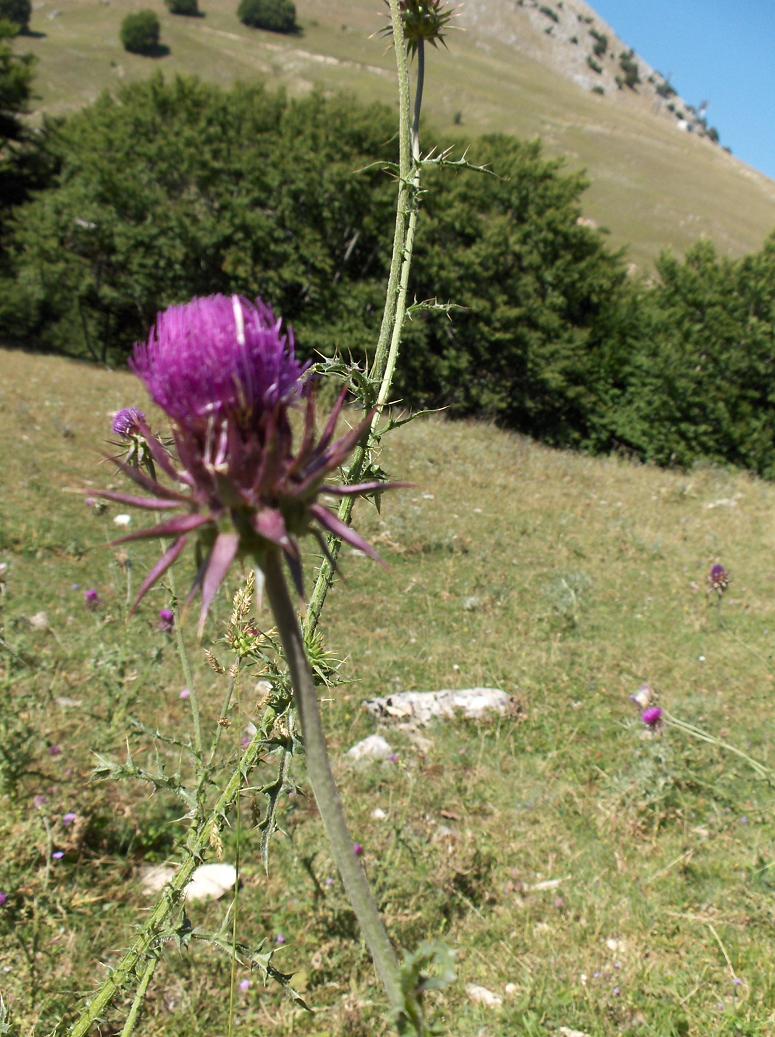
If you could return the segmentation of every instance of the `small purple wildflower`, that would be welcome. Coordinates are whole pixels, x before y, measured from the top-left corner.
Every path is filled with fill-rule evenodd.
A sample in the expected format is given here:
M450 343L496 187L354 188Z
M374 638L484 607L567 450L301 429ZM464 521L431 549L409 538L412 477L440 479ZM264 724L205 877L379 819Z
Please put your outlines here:
M286 942L286 938L283 933L278 933L275 939L275 943L279 946L283 946Z
M190 689L185 688L180 691L179 698L182 700L186 700L190 699L191 693Z
M92 609L98 607L101 599L99 593L96 589L92 588L84 591L84 600L87 606Z
M48 752L50 756L55 757L62 755L63 751L62 747L58 744L54 744L49 747ZM44 802L45 802L45 797L42 797Z
M247 993L251 989L252 985L252 981L246 978L240 981L239 986L239 990L243 993Z
M161 609L159 613L159 620L158 629L163 632L167 633L171 632L174 626L174 612L169 609Z
M728 587L730 582L730 578L728 573L724 566L720 564L716 564L711 567L708 578L711 591L716 593L720 598Z
M335 881L332 877L328 877L325 881L325 883L324 883L327 888L331 888L335 885Z
M142 583L134 607L183 553L193 534L199 537L206 559L193 589L201 591L200 631L221 584L235 559L243 555L259 561L267 551L282 551L301 594L301 554L297 537L312 532L326 553L325 533L332 533L373 558L378 556L368 543L317 499L322 492L338 496L380 492L389 487L379 481L344 487L324 485L325 478L340 468L368 427L372 414L335 442L334 432L346 398L342 393L317 441L314 399L303 381L306 368L296 359L293 336L265 303L234 296L214 295L171 308L160 314L146 344L137 344L130 364L158 406L173 420L174 457L138 415L138 441L168 485L141 470L141 466L114 458L117 467L152 497L105 491L98 496L123 504L159 512L183 509L156 526L122 537L117 543L164 536L173 542ZM294 453L290 408L305 401L306 413L299 446Z
M62 818L62 822L65 827L68 827L74 823L77 819L77 814L73 812L66 812Z
M400 759L399 754L394 752L387 757L388 761L392 764L398 764Z
M621 988L617 986L613 988L612 993L614 997L619 997L621 994Z
M33 804L36 809L41 810L45 805L48 801L48 797L43 794L37 794L33 800Z
M642 714L642 720L645 725L652 729L656 728L661 724L663 717L663 710L659 707L655 706L645 710Z
M354 843L353 851L356 857L362 857L365 851L363 845L359 843Z
M0 891L0 907L4 906L8 900L8 894L3 891Z
M733 980L733 984L735 987L739 987L743 985L744 981L739 977L735 976Z
M65 855L64 851L60 850L56 850L51 855L53 860L58 861L62 860Z
M145 422L145 416L143 412L136 408L132 407L122 409L115 415L112 426L113 432L118 435L127 438L140 433L140 422Z
M84 503L86 507L90 508L94 508L97 504L97 499L91 496L84 497Z

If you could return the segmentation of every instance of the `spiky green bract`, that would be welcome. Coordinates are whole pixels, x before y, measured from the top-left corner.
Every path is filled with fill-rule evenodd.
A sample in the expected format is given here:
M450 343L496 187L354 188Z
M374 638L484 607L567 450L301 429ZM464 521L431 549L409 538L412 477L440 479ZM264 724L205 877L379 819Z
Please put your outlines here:
M410 54L414 54L422 43L429 43L435 47L439 43L446 47L444 36L449 27L450 20L457 13L455 8L446 7L441 0L400 0L400 8L402 16L405 40ZM392 28L389 24L382 31L383 35L392 36Z

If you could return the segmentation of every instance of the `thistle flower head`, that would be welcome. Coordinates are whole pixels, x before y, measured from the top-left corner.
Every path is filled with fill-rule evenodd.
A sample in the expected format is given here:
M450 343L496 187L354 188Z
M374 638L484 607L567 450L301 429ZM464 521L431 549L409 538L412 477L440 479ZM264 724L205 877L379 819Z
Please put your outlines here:
M655 706L647 709L642 713L641 719L646 726L652 729L659 727L662 722L663 716L663 710L659 707Z
M163 632L168 633L174 629L174 613L171 609L160 609L159 618L158 629Z
M169 308L158 316L147 343L136 346L131 363L132 369L144 382L153 400L177 423L188 428L205 425L211 417L240 417L247 425L257 415L299 396L304 368L295 358L293 334L282 331L282 324L268 305L259 300L254 304L239 296L214 295Z
M399 4L402 20L404 35L409 53L414 54L422 43L427 42L435 47L439 43L446 47L444 35L449 28L452 17L458 13L456 9L445 5L443 0L400 0ZM381 33L388 36L392 34L392 25L388 25Z
M712 566L708 576L708 580L711 591L721 596L727 589L730 582L730 578L728 573L724 566L720 564L716 564Z
M205 555L191 595L201 590L200 630L210 606L234 559L249 556L259 564L266 550L282 550L301 593L300 535L313 532L327 553L323 531L330 531L375 558L373 548L318 501L319 494L353 495L386 489L384 482L344 487L324 485L328 475L341 465L368 427L370 416L335 442L334 433L345 400L342 393L320 437L316 437L314 398L304 378L305 368L295 357L293 336L264 302L217 295L173 307L159 315L147 343L136 346L131 365L158 406L172 419L173 450L156 437L143 417L138 418L139 432L150 462L144 465L114 458L115 465L151 496L141 497L105 490L99 497L158 512L182 512L155 526L123 537L118 543L149 537L170 537L172 544L141 585L136 604L183 552L194 534ZM295 446L289 411L294 406L305 407L303 430Z
M128 408L124 408L115 414L112 429L114 433L123 437L128 438L139 433L140 429L139 422L144 421L145 416L143 412L136 408L132 407Z

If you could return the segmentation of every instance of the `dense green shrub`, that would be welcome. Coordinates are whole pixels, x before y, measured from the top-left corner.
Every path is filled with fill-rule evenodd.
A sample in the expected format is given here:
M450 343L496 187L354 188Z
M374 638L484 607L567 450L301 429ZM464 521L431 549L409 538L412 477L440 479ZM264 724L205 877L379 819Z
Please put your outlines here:
M170 13L177 15L194 17L200 15L198 4L198 0L165 0L165 3Z
M737 260L720 258L711 242L701 242L688 252L684 262L663 254L657 265L659 280L639 304L639 342L624 371L623 390L611 412L613 438L645 459L661 464L689 465L703 459L737 464L775 479L775 245L774 233L760 252Z
M540 13L554 21L555 23L559 22L559 17L556 11L552 8L546 5L539 6Z
M595 73L601 74L603 70L600 64L589 54L586 59L587 64Z
M8 21L22 29L26 29L28 27L32 11L31 0L0 0L0 20Z
M637 85L641 82L639 72L639 65L634 59L634 53L632 50L620 53L619 60L619 65L624 75L623 77L625 85L634 90Z
M158 49L160 36L160 24L157 15L152 11L147 9L131 13L125 16L121 24L120 37L125 50L132 53L143 54L152 54Z
M238 9L238 18L247 26L282 33L289 33L296 30L296 9L291 0L241 0Z
M606 34L601 33L594 29L590 29L590 36L594 39L593 52L597 57L603 57L607 52L609 40Z

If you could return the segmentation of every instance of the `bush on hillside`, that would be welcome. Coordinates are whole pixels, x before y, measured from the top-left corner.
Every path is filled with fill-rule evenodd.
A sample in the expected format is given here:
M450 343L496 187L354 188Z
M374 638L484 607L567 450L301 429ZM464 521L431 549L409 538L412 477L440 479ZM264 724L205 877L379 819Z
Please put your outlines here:
M32 9L30 0L0 0L0 20L9 22L23 30L27 29L31 17Z
M252 27L282 33L291 33L297 29L295 5L289 0L241 0L238 9L238 17L243 24Z
M155 53L159 47L160 31L160 24L157 15L152 11L147 9L128 14L123 20L121 25L120 36L124 49L128 52L147 55Z
M641 82L639 72L639 65L634 59L634 53L631 49L629 52L622 52L619 57L619 66L624 74L623 78L625 85L634 90L637 85Z
M171 14L185 16L197 17L200 13L198 5L198 0L165 0L166 5Z

